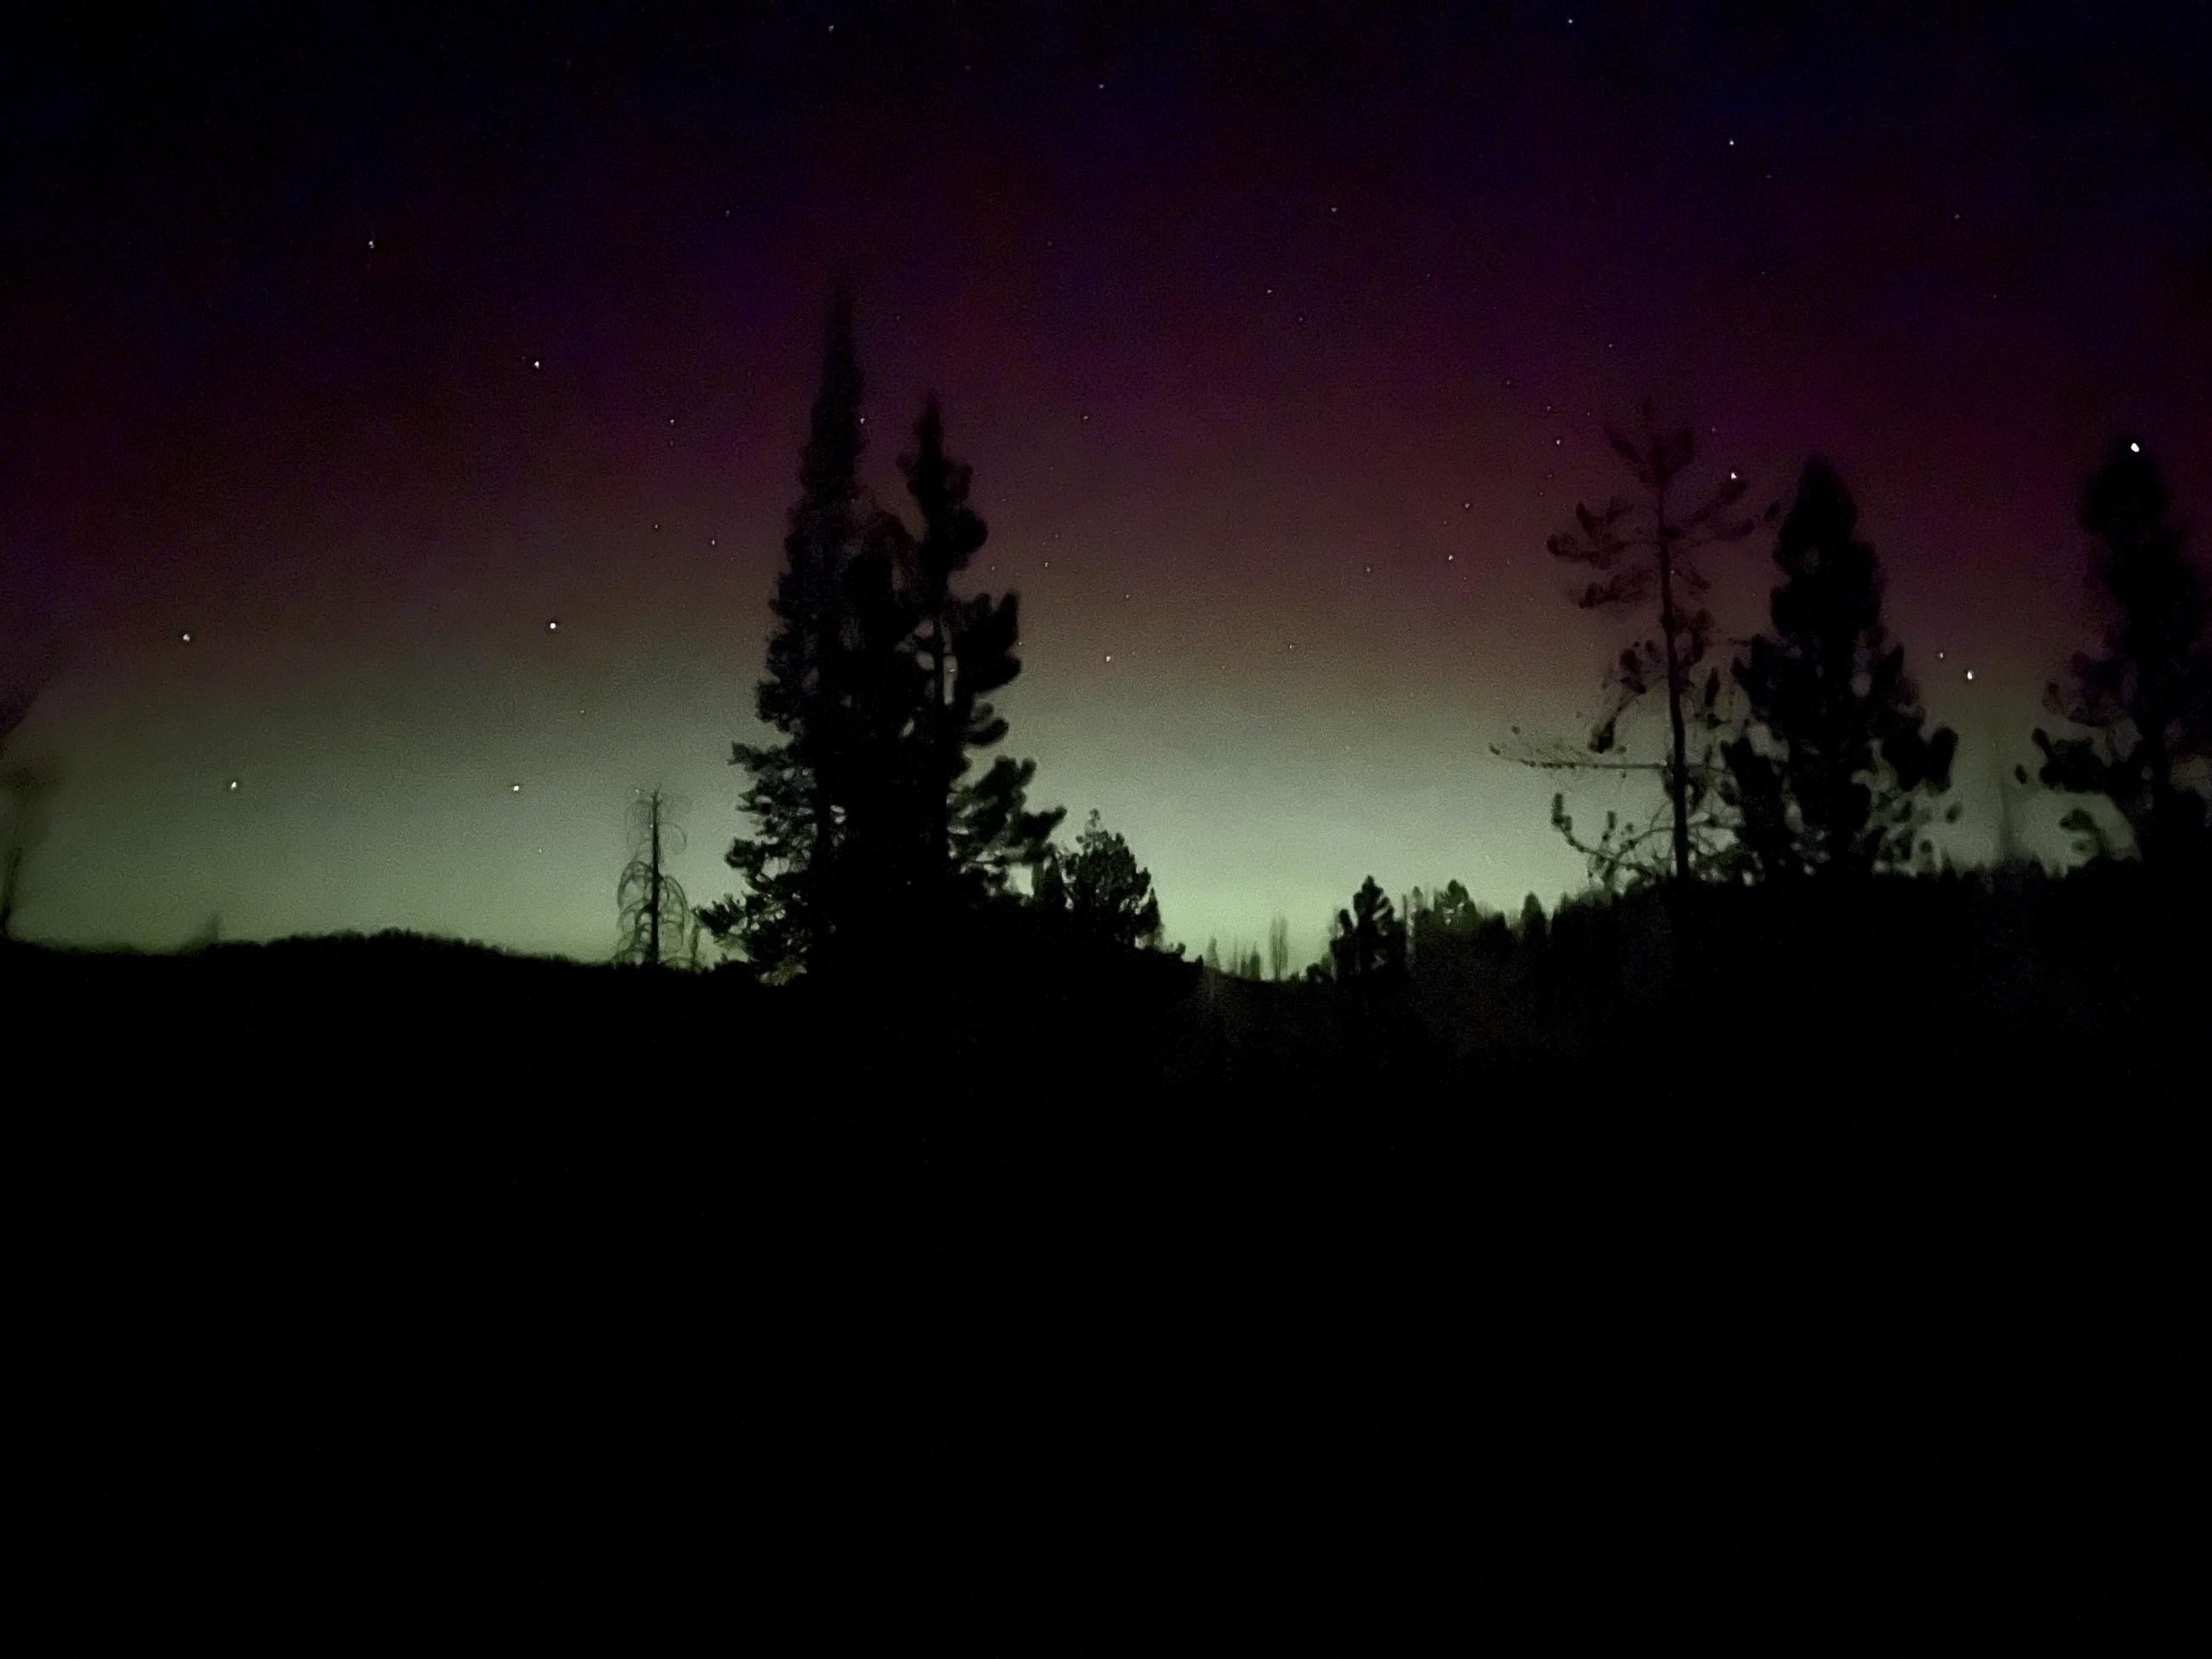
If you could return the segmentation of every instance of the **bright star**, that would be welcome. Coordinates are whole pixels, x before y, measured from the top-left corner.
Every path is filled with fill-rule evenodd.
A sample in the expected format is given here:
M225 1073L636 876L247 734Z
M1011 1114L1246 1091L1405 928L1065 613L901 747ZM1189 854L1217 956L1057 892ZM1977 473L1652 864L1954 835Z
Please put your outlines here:
M2139 453L2141 450L2140 443L2136 441L2130 441L2129 447L2131 453Z

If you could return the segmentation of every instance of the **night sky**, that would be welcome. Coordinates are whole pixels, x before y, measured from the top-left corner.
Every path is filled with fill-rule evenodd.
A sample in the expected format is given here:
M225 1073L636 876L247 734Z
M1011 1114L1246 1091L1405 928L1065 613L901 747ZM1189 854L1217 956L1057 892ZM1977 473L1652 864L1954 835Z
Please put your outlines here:
M1395 892L1455 877L1498 907L1582 886L1582 866L1546 822L1553 781L1490 756L1510 726L1576 735L1623 624L1577 611L1544 538L1620 478L1598 428L1652 394L1771 501L1816 450L1843 468L1890 575L1890 612L1936 715L1960 729L1961 856L1989 848L1997 775L2024 757L2042 682L2092 630L2074 496L2115 437L2142 441L2200 520L2212 507L2212 14L2203 5L1611 7L737 5L641 20L625 7L244 7L9 41L0 197L0 543L8 627L57 629L67 665L9 750L64 775L18 921L31 938L140 944L401 926L599 958L611 951L631 791L663 784L688 801L680 875L698 899L721 894L769 610L830 293L842 275L856 294L874 484L902 501L893 460L932 387L994 532L975 577L1022 593L1026 671L1003 702L1043 802L1102 811L1153 872L1171 939L1259 941L1280 912L1304 957L1365 873ZM1723 634L1756 626L1771 581L1764 535L1714 558ZM1601 783L1579 804L1637 805L1650 785Z

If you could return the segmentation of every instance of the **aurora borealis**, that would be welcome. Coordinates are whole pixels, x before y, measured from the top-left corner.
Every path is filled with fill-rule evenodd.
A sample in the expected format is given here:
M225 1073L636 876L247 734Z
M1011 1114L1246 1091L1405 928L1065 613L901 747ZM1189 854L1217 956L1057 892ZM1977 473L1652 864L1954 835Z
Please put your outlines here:
M1546 823L1553 781L1491 756L1510 726L1573 735L1614 642L1613 624L1575 611L1544 538L1617 476L1599 428L1650 394L1770 501L1818 451L1850 479L1889 574L1890 616L1936 716L1960 731L1959 854L1979 857L2046 678L2093 629L2072 501L2116 434L2153 445L2186 512L2212 504L2212 133L2203 96L2209 24L2191 8L1609 7L1569 3L1381 15L1370 7L793 6L659 14L328 8L299 17L224 11L128 31L58 21L7 57L0 536L8 605L55 632L66 665L9 750L62 775L20 915L30 938L139 944L399 926L592 957L610 950L630 793L663 784L688 801L678 874L698 899L720 892L763 640L828 293L842 276L856 292L878 489L932 387L993 532L978 579L1022 594L1025 671L1003 702L1042 802L1102 811L1153 872L1171 939L1259 942L1281 913L1303 960L1364 874L1396 892L1455 877L1493 906L1580 886L1581 864ZM1712 562L1724 635L1754 626L1771 581L1764 537Z

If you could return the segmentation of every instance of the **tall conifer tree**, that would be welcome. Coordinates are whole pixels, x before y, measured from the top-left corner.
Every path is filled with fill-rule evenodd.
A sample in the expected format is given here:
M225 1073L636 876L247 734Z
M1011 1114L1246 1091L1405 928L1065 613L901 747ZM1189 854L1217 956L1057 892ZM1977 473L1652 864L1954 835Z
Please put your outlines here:
M2150 456L2134 442L2118 445L2084 489L2080 521L2100 545L2092 574L2110 613L2101 655L2075 654L2066 684L2048 687L2045 707L2078 728L2080 735L2033 734L2045 758L2039 779L2047 787L2106 796L2129 824L2139 858L2154 864L2204 848L2212 805L2203 786L2205 763L2212 759L2212 614L2203 577L2185 556L2186 528L2172 516L2170 494ZM2100 841L2094 820L2078 808L2066 822L2086 843Z
M1882 617L1882 579L1873 546L1857 535L1858 507L1832 465L1817 458L1806 464L1772 554L1782 577L1770 603L1771 632L1756 637L1733 672L1747 704L1744 730L1725 747L1727 792L1740 811L1739 846L1759 874L1860 874L1907 864L1936 795L1948 788L1957 735L1946 726L1929 730L1900 646L1891 645Z
M1030 811L1025 793L1035 775L1035 762L996 755L980 775L971 775L976 758L1004 740L1009 725L989 700L1019 674L1018 595L959 595L952 584L988 540L988 526L969 504L972 469L947 453L939 401L932 395L915 428L915 448L900 460L921 522L918 533L900 529L903 585L910 609L919 706L910 767L918 817L914 829L929 882L951 898L1001 890L1012 871L1040 864L1064 812Z
M770 976L788 974L827 945L834 928L833 895L841 829L833 789L849 722L839 684L846 582L860 535L857 476L863 445L860 406L864 384L854 347L852 300L841 291L831 307L820 380L800 464L800 496L791 510L772 610L775 621L757 697L757 715L780 738L766 744L733 744L731 761L750 775L740 809L752 819L753 833L735 839L726 859L743 880L743 892L702 909L701 920L718 939L738 941L756 967Z

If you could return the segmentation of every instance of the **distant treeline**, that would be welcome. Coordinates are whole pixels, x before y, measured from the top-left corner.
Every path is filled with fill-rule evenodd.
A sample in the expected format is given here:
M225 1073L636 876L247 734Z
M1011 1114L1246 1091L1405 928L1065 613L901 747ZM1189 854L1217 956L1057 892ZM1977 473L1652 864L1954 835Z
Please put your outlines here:
M1009 728L993 701L1020 672L1016 596L963 596L956 582L988 535L933 397L901 461L916 523L871 503L857 480L863 434L849 298L836 301L791 521L758 710L776 741L735 746L751 830L729 852L742 890L699 912L703 926L765 978L881 970L911 955L937 956L986 908L1024 899L1094 941L1150 945L1161 930L1148 876L1126 842L1092 817L1074 848L1052 841L1062 813L1029 807L1035 765L993 754ZM1884 616L1885 578L1842 474L1820 457L1805 464L1790 501L1753 510L1742 474L1697 482L1694 428L1663 422L1648 403L1637 434L1606 428L1629 483L1603 507L1580 506L1549 551L1591 574L1576 603L1635 621L1609 663L1599 718L1577 741L1514 737L1493 750L1528 766L1569 774L1646 775L1654 787L1650 816L1580 823L1557 794L1552 820L1607 894L1654 886L1842 885L1941 867L1933 828L1960 815L1949 793L1958 736L1931 720ZM2100 649L2077 654L2045 697L2062 727L2037 732L2037 782L2081 800L2065 821L2084 858L2124 854L2166 876L2200 867L2212 845L2212 614L2156 464L2137 440L2118 441L2082 490L2079 517L2106 624ZM1308 975L1358 984L1400 972L1418 941L1371 876L1332 921L1328 954ZM1725 663L1716 660L1709 550L1750 538L1773 526L1768 626ZM1285 919L1275 919L1267 947L1208 942L1205 967L1243 980L1291 973ZM1427 902L1421 925L1441 951L1471 928L1496 934L1455 884ZM1622 722L1647 704L1666 719L1659 757L1632 757Z

